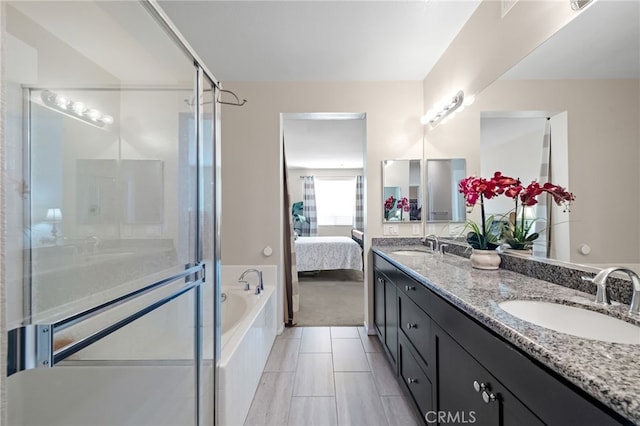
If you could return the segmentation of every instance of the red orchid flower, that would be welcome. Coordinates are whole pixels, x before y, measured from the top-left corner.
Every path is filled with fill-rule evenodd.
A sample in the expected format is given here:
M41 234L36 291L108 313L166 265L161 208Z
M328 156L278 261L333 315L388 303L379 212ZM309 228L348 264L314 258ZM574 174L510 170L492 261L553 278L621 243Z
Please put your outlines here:
M538 182L532 181L528 186L521 191L520 196L520 200L523 206L532 206L538 203L536 197L544 191L540 186Z

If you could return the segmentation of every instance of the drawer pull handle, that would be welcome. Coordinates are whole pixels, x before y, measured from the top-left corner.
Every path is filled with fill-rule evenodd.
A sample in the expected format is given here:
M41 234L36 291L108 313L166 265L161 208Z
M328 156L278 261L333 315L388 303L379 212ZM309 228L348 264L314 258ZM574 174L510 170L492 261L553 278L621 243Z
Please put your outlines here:
M474 381L473 384L474 390L477 392L483 391L486 389L488 389L486 384L484 383L479 383L478 381Z
M407 380L407 383L412 384L418 383L418 380L410 377L409 377L405 380Z
M417 329L417 324L411 323L407 323L407 329Z
M405 290L407 291L411 291L415 290L415 286L409 285L405 285Z
M482 394L483 401L488 404L489 403L496 401L497 398L496 397L492 392L483 391Z

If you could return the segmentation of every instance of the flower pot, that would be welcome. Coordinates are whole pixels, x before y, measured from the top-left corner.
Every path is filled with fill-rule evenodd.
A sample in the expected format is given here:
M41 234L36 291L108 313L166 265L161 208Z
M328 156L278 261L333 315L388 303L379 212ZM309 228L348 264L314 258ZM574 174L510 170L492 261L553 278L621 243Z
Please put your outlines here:
M532 248L524 249L504 248L504 253L516 256L524 257L528 257L532 255Z
M478 269L489 270L494 270L498 269L501 261L501 258L496 250L482 250L474 248L472 253L470 257L471 264L474 268Z

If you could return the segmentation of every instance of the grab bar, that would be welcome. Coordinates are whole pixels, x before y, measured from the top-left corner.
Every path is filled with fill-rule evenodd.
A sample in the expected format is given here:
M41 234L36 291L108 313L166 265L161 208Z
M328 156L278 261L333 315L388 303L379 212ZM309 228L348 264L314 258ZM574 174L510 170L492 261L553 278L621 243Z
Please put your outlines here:
M63 360L114 332L171 301L194 289L202 284L203 280L197 280L186 285L172 294L139 310L128 316L64 348L53 354L53 365Z
M158 288L166 285L183 278L198 274L201 270L203 273L202 279L204 280L204 265L195 265L177 274L158 281L140 289L135 290L131 292L81 312L77 313L53 323L54 331L60 331L84 321L107 310L120 305L132 299L140 296Z
M205 280L205 269L203 263L189 267L183 272L164 279L68 317L51 324L28 324L8 331L8 345L7 376L28 369L50 367L145 315L201 285ZM188 281L184 286L164 298L143 307L122 319L97 331L90 335L54 353L53 348L53 340L54 332L63 330L93 317L133 299L141 296L151 291L165 286L183 277ZM190 277L195 280L189 282Z

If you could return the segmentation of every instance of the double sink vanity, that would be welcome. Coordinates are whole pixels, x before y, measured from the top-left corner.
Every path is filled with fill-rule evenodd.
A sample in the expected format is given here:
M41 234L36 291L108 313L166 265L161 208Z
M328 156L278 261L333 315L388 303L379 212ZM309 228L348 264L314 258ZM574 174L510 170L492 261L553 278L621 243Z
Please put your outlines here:
M628 315L628 305L616 303L606 307L595 304L593 295L503 269L488 271L473 269L468 259L456 255L436 253L421 245L399 246L377 244L374 240L373 253L374 283L374 322L376 331L388 357L425 424L536 425L602 425L640 424L640 322Z

